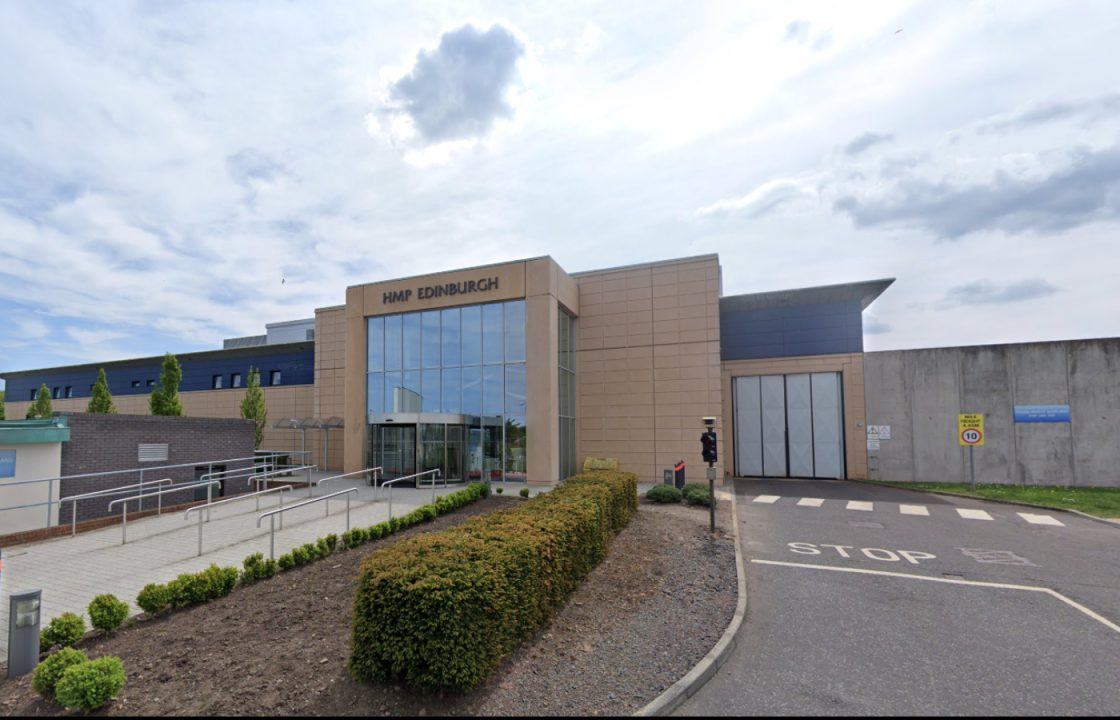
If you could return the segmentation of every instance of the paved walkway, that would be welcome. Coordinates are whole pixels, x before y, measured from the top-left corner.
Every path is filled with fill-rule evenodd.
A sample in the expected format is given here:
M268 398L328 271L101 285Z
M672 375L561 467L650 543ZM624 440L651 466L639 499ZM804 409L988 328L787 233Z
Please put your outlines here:
M8 625L9 593L38 588L42 590L42 625L66 611L84 614L89 601L100 593L111 593L129 602L134 613L140 612L134 601L141 587L152 582L167 582L182 573L199 571L211 564L240 566L244 557L255 552L269 553L269 521L265 518L257 529L256 515L278 507L277 494L260 497L260 511L256 510L257 498L250 498L214 508L203 530L203 555L199 557L197 512L185 520L183 511L128 522L126 544L122 545L120 524L68 537L4 548L0 593L0 659L6 658ZM277 557L295 547L331 533L341 534L346 528L346 501L341 498L285 512L283 528L275 533L275 552ZM315 497L353 487L359 491L351 496L350 527L365 527L390 518L386 489L375 502L375 490L359 479L334 481L314 489ZM433 500L433 490L398 487L392 491L392 515L397 517ZM285 506L308 499L306 486L285 494ZM461 489L462 485L435 489L439 496ZM324 513L329 503L329 516Z

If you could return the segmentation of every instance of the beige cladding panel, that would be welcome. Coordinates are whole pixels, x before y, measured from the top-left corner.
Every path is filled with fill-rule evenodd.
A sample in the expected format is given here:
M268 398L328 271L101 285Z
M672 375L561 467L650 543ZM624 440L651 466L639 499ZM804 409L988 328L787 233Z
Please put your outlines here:
M526 261L428 275L407 279L376 283L359 286L362 300L361 315L365 317L463 305L476 304L522 298L526 296ZM349 312L350 296L348 291L348 314L353 315Z
M581 311L577 331L578 435L580 460L589 456L617 457L624 469L638 473L642 482L660 482L662 471L682 459L686 461L688 480L704 479L699 439L703 416L717 416L717 430L722 416L718 312L719 280L718 257L704 257L578 275Z

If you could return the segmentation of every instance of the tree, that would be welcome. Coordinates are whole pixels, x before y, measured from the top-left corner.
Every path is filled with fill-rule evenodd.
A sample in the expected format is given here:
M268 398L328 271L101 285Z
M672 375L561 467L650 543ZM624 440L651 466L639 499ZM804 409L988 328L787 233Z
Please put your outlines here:
M182 369L177 359L172 353L166 353L163 360L159 383L150 396L149 405L151 414L159 416L181 416L183 412L178 393L179 386L182 378Z
M87 406L87 413L115 414L117 412L112 400L112 397L108 386L106 374L103 368L101 368L92 389L91 398Z
M4 404L5 391L0 391L0 420L5 420L5 402Z
M267 411L263 391L260 386L260 371L250 365L248 372L248 382L245 396L241 403L241 418L255 420L255 448L259 449L263 440L263 436L267 421Z
M27 419L48 419L52 417L52 411L50 391L44 382L38 390L34 401L28 409L26 416Z

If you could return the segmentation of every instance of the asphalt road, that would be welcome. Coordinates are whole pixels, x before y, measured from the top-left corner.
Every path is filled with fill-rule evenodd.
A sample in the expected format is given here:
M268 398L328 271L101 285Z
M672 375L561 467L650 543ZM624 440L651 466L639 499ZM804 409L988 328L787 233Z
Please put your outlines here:
M747 569L748 613L732 655L717 674L676 712L683 715L804 714L1115 714L1120 711L1120 528L1064 513L838 481L753 480L736 482L741 537ZM1032 524L1017 513L1036 515Z

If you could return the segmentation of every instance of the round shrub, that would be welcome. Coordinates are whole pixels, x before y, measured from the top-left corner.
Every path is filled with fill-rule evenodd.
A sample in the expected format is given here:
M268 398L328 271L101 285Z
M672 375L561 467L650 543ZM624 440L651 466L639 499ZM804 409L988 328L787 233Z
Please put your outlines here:
M647 491L646 498L652 502L656 503L667 504L680 503L682 498L682 492L673 486L661 484L654 486Z
M255 553L246 557L243 561L243 565L244 569L241 574L241 579L243 583L251 583L274 576L277 571L277 564L275 560L271 559L265 560L262 553Z
M139 593L136 599L137 605L146 612L150 614L156 614L168 608L171 603L171 594L167 586L163 584L149 583Z
M334 551L338 545L338 541L339 539L337 535L333 533L327 535L324 539L330 552Z
M106 656L71 666L65 670L55 686L55 699L66 708L88 711L97 710L116 697L124 685L126 677L123 664L119 658L112 656Z
M129 615L129 605L112 594L103 594L95 597L88 606L88 612L93 626L106 632L111 632L118 628Z
M278 558L278 565L280 570L284 571L289 570L295 566L295 561L292 553L285 553Z
M711 495L707 487L698 483L690 483L685 485L682 491L682 495L685 502L689 505L696 505L709 506L711 503Z
M505 488L498 486L500 487L495 488L495 492L500 495L501 494L503 493L504 489Z
M521 489L519 493L520 497L524 498L528 498L530 494L529 488L526 487Z
M72 646L82 638L85 632L85 623L81 616L70 612L66 612L51 620L45 629L40 632L40 644L42 648L49 648L57 645L65 647Z
M240 574L238 570L233 566L221 567L213 564L197 575L205 593L203 601L212 600L226 596L233 590L237 583ZM275 574L275 564L272 563L272 573Z
M35 667L32 678L32 687L35 692L47 699L53 699L56 685L67 668L88 661L86 653L77 649L66 647L50 655Z
M318 556L321 558L325 558L330 555L333 549L327 541L326 538L320 538L315 542Z
M291 553L296 566L302 566L311 562L311 558L305 546L300 546L292 549Z

